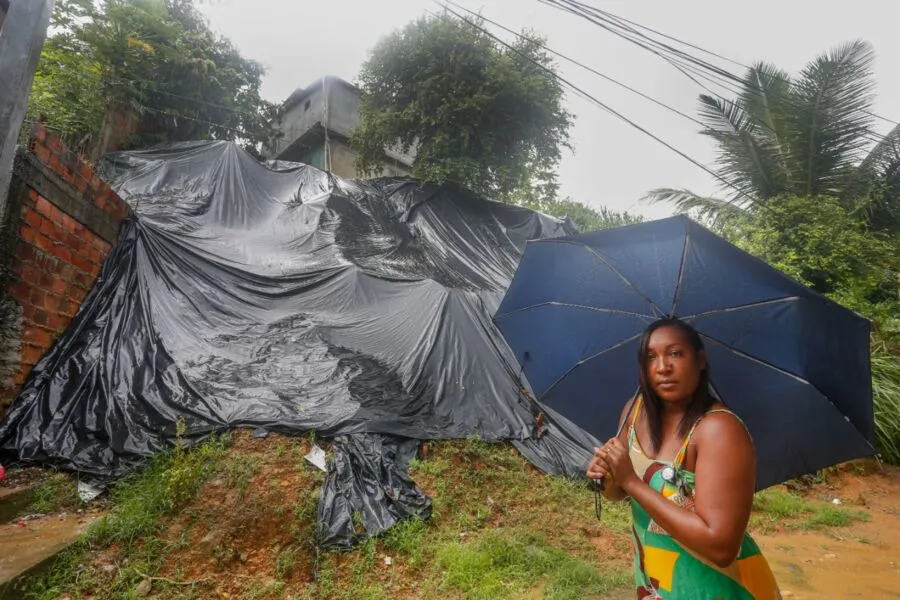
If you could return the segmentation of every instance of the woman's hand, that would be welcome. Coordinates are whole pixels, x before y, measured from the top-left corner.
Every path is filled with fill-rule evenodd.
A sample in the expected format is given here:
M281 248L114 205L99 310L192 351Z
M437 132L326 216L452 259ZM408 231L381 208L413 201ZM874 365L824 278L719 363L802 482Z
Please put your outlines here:
M588 471L588 477L597 478L591 473L597 473L602 477L608 474L621 489L627 492L630 485L638 480L633 464L623 443L617 438L612 438L601 448L596 450Z
M602 446L604 447L594 449L594 454L589 463L586 474L588 479L598 481L604 479L608 473L605 463L600 462L607 445Z

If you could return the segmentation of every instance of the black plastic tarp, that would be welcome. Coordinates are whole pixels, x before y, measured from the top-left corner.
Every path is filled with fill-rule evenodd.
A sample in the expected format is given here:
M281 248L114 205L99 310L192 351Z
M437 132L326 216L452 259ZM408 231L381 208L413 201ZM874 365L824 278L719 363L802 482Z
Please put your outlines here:
M319 431L322 435L379 434L415 439L446 439L476 435L488 440L511 439L544 470L575 472L586 463L590 441L577 431L565 436L548 414L549 434L534 438L536 405L522 396L516 363L491 319L514 272L526 240L570 234L567 224L526 209L490 202L455 188L424 188L410 180L349 181L297 163L259 163L232 143L207 141L107 156L102 173L137 214L126 222L96 284L68 330L36 368L0 428L0 449L25 460L51 462L100 477L117 477L172 441L181 418L194 440L213 430L243 426L286 432Z
M374 537L388 530L401 520L411 516L425 521L431 517L432 500L420 490L408 476L408 465L417 454L419 441L380 434L354 434L337 437L332 444L333 457L330 461L317 512L317 542L321 547L347 549L354 547L363 532L359 531L353 517L358 514L367 537Z

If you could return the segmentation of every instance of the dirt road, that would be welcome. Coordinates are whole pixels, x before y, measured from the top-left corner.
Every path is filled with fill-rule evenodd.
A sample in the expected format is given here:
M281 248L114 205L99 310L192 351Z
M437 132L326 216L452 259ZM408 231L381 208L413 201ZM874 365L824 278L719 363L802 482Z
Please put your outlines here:
M864 476L845 473L835 478L834 484L815 491L824 500L840 499L842 505L862 509L869 517L868 521L855 523L845 528L812 532L790 531L755 534L756 538L770 562L785 597L800 600L817 598L900 598L900 469L888 469Z

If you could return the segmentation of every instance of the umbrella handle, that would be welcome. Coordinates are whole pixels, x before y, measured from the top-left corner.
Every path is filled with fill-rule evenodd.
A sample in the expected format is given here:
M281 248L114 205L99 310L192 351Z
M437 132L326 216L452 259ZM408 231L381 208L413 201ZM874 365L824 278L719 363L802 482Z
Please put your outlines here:
M601 493L605 488L605 482L606 478L605 477L598 480L595 479L589 480L588 488L593 491L595 496L594 500L595 514L598 520L602 520L602 497Z
M602 486L598 489L595 489L594 506L595 504L595 515L598 521L602 520L602 496L600 492L602 490Z

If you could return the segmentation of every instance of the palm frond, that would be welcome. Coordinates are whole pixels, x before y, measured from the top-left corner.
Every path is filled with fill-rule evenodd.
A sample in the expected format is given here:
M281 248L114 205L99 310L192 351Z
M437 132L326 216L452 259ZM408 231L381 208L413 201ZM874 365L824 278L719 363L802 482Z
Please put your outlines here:
M900 124L880 139L880 140L869 152L863 161L854 169L840 198L848 204L864 201L873 193L886 172L892 170L892 166L900 160Z
M716 198L701 196L685 189L665 188L658 188L649 192L642 198L642 202L657 204L671 204L677 213L690 215L709 225L716 225L733 218L744 214L750 201L728 201Z
M861 160L872 134L872 116L870 109L874 100L874 81L872 75L874 53L870 45L862 41L856 41L838 47L809 63L791 88L791 120L796 133L792 153L797 159L803 178L798 192L810 196L840 193L851 167Z
M877 172L895 162L900 158L900 125L898 125L883 137L879 141L860 164L859 170L863 171Z
M700 116L706 127L703 133L717 141L718 149L717 163L719 175L725 180L733 183L742 192L737 196L746 195L761 198L767 198L783 192L784 178L777 164L777 158L773 154L771 145L756 137L757 125L740 100L736 102L701 94L700 99Z
M792 174L795 170L792 160L791 145L792 132L790 126L790 98L791 82L789 74L768 63L760 62L752 66L744 76L742 93L740 100L754 126L753 132L758 144L765 149L772 162L772 173L770 177L774 184L775 194L789 191L793 188Z
M895 233L900 233L900 124L881 139L852 174L846 187L842 198L846 204L863 208L866 212L867 221L873 229Z

